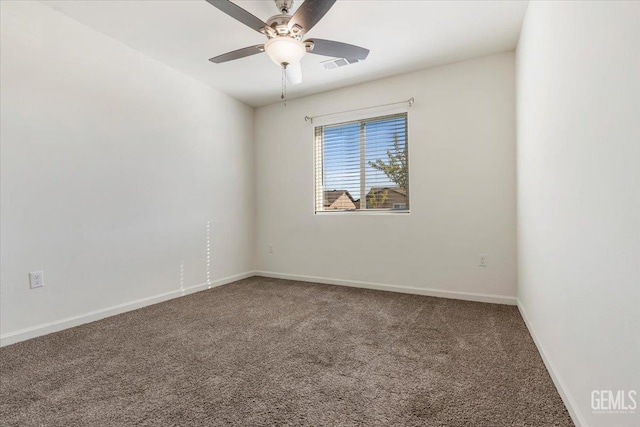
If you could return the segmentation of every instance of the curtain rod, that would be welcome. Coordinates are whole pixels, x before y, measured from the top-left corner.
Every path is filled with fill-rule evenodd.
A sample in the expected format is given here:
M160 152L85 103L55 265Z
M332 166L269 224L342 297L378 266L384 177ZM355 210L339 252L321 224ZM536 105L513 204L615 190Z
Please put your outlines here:
M322 117L354 112L382 107L395 105L408 103L409 107L413 105L415 101L412 96L409 100L391 103L374 106L344 111L326 114L315 116L305 116L305 121L308 121L312 123L314 119Z

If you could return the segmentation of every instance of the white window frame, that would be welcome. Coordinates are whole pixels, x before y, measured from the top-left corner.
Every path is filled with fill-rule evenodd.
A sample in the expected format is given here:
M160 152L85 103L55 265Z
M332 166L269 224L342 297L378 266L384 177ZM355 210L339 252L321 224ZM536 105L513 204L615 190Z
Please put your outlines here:
M350 210L343 209L327 210L318 210L317 199L318 198L317 189L322 187L322 173L323 169L322 160L322 149L321 144L317 141L316 131L316 127L330 126L350 123L352 122L372 120L400 114L406 114L406 139L408 154L407 162L408 166L409 183L412 183L411 174L411 159L410 150L408 146L410 138L409 135L409 112L407 107L396 107L381 109L377 107L374 113L371 108L366 112L344 114L343 113L327 115L321 120L314 120L312 128L313 135L312 140L314 145L313 152L314 183L313 194L313 207L315 215L393 215L402 216L401 214L411 214L411 208L407 209L380 209L372 210L366 209L366 197L364 197L364 210L363 207L363 196L360 197L360 209ZM361 188L361 196L366 183L363 178L366 168L361 157L361 176L360 182ZM361 127L361 145L366 142L362 136L363 127ZM366 156L366 152L361 148L361 156ZM407 192L407 198L409 198L410 189Z

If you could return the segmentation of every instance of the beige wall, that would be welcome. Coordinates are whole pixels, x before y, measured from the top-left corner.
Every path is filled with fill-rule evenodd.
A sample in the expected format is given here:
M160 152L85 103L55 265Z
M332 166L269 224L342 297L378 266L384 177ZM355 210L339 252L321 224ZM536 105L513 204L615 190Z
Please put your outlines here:
M515 134L514 52L509 52L386 79L296 100L257 109L255 120L257 219L257 269L266 272L394 285L406 288L431 289L446 292L451 296L478 294L499 296L498 300L513 302L516 293ZM304 117L404 100L415 97L415 104L409 111L410 189L411 214L314 214L313 126L304 121ZM481 253L489 255L488 268L478 267L477 256ZM380 247L380 233L384 233L387 245ZM269 244L274 244L274 253L269 253Z
M518 298L540 347L578 425L593 427L640 426L640 407L634 415L592 413L591 400L593 390L640 391L640 24L640 2L530 2L517 52L519 282Z
M1 7L1 246L0 324L3 343L32 336L154 301L156 297L178 296L185 289L252 270L253 242L252 109L37 2L2 2ZM44 270L45 288L30 290L28 272Z

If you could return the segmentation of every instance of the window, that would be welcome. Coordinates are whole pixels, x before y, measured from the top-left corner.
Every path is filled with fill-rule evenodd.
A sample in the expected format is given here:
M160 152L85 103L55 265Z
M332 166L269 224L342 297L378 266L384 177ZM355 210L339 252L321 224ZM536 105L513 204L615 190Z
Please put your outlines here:
M316 212L355 211L376 211L409 212L409 186L407 124L407 113L387 116L315 127L315 198Z

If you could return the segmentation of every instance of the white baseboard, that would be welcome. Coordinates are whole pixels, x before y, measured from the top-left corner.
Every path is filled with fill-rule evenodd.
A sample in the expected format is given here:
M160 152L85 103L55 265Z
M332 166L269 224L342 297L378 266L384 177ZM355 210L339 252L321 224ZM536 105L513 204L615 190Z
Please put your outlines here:
M0 347L84 324L165 301L254 276L260 276L310 282L405 293L454 299L512 305L516 305L516 298L496 295L459 292L430 289L407 287L385 284L289 274L261 271L251 271L216 280L208 284L201 284L121 304L63 319L8 333L0 336Z
M224 285L235 281L254 276L254 272L246 272L212 281L210 284L201 284L125 303L56 321L50 322L13 332L0 336L0 347L73 327L144 307L204 290Z
M577 407L574 400L568 392L567 388L548 356L531 323L521 302L518 300L517 306L533 340L539 352L547 370L556 388L576 427L588 427L582 416L580 416L576 409Z
M256 271L255 275L265 277L299 281L352 287L395 292L420 295L452 299L511 305L516 305L517 301L515 297L511 297L498 295L462 292L440 290L434 289L410 287L387 284L348 280L290 274L265 271Z

